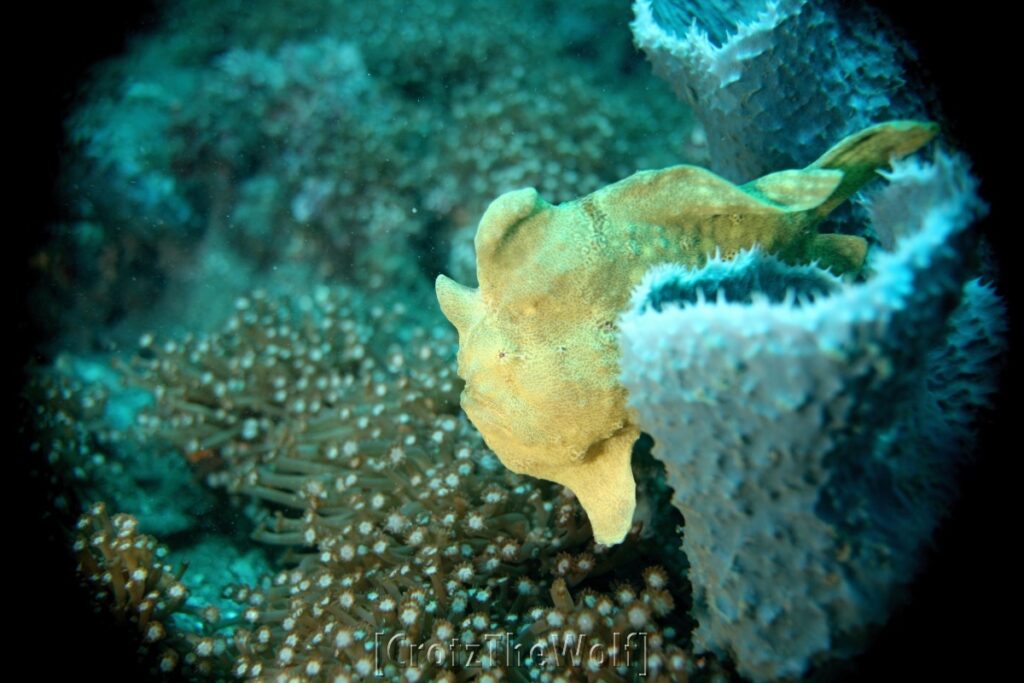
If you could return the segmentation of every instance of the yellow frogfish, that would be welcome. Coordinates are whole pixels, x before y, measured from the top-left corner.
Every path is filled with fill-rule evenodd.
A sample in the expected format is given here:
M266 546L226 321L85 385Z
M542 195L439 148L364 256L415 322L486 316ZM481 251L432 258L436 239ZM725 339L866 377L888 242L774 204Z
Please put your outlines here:
M876 125L845 138L807 168L773 173L738 186L702 168L686 165L638 173L574 201L552 206L532 188L508 192L492 202L480 221L475 239L479 288L468 288L441 274L435 284L441 310L459 332L458 373L466 381L460 403L489 446L508 469L563 484L575 494L588 515L596 542L619 544L630 531L636 500L630 453L640 431L628 409L626 391L619 382L617 323L635 286L652 266L670 262L698 268L715 252L727 257L756 246L790 263L815 263L836 273L857 273L864 263L868 243L861 237L818 232L817 225L837 206L878 175L875 170L927 143L937 133L934 123L895 121Z

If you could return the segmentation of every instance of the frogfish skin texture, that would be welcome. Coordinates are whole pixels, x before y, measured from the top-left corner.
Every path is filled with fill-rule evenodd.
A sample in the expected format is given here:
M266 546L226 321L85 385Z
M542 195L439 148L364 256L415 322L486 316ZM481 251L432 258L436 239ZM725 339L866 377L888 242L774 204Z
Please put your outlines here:
M617 321L635 287L650 267L669 262L698 268L715 252L726 258L756 245L790 263L816 263L837 273L857 273L864 261L867 245L861 237L817 232L817 225L837 206L876 176L875 170L920 148L937 133L933 123L895 121L877 125L845 138L806 169L780 171L737 186L704 169L686 165L638 173L577 200L558 205L547 204L532 187L507 193L493 201L480 221L475 240L479 287L473 290L439 274L435 288L442 311L459 332L458 372L465 382L461 405L503 464L511 470L560 483L574 492L589 517L596 541L609 545L621 542L630 529L635 505L635 486L630 463L632 446L641 432L626 406L626 391L619 383Z

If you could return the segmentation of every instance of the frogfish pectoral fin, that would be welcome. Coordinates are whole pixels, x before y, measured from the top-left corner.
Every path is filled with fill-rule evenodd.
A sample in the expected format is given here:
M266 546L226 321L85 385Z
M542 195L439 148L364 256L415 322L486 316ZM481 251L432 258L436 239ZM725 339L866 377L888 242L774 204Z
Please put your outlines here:
M641 431L633 425L627 425L610 437L594 445L583 460L561 467L557 471L539 475L565 485L573 492L588 515L596 542L613 546L623 541L631 527L636 504L636 488L631 466L632 448Z

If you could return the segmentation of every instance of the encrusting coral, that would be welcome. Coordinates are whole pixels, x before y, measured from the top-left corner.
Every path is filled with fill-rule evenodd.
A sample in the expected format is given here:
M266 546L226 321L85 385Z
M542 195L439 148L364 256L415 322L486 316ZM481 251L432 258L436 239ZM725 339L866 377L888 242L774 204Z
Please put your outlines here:
M442 275L437 278L436 291L442 310L460 333L458 372L467 382L461 398L464 410L505 465L512 470L561 483L575 493L589 516L598 543L618 544L629 532L635 507L635 486L630 464L632 448L640 432L626 407L626 391L619 381L617 321L633 289L652 265L674 262L697 268L716 253L730 256L755 245L791 263L816 263L840 273L859 271L868 245L861 237L818 233L815 225L876 175L876 169L919 148L935 135L935 125L900 120L875 126L845 138L804 170L779 171L739 187L699 167L681 166L639 173L578 200L555 206L544 201L534 189L517 190L495 199L481 219L476 237L479 289L469 289Z

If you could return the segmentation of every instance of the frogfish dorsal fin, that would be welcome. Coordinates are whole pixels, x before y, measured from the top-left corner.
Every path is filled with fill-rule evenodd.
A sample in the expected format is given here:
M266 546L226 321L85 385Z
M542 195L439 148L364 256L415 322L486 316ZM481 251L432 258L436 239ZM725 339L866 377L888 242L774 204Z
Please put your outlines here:
M817 209L820 216L826 215L866 184L877 177L877 169L886 166L894 159L901 158L917 150L931 140L938 132L938 124L909 120L898 120L875 125L848 136L835 145L805 170L834 169L842 172L843 179L831 197Z
M806 211L816 208L829 200L843 179L843 173L837 170L825 169L806 169L804 170L786 170L767 175L743 185L742 189L769 202L779 205L789 211Z

